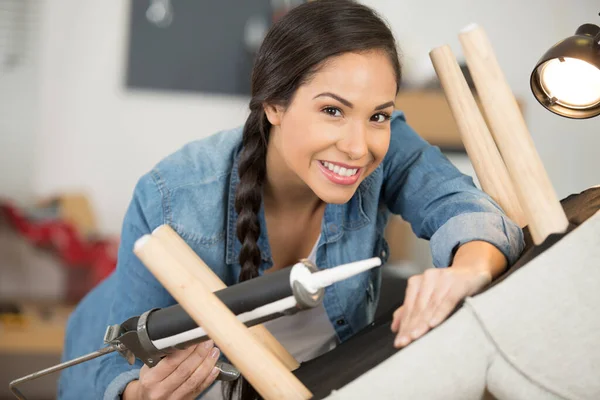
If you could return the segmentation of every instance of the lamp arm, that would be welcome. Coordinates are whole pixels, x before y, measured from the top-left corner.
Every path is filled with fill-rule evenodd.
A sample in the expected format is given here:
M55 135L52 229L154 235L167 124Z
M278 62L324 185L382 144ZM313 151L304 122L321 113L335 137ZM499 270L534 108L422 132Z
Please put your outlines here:
M594 38L594 47L598 48L600 51L600 31L598 31L598 32ZM600 12L598 14L600 17Z

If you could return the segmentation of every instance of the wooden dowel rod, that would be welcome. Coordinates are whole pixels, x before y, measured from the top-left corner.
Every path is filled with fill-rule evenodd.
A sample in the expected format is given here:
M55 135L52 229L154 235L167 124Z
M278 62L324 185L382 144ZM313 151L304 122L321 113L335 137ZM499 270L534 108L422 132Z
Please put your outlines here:
M470 25L459 34L459 38L469 70L472 76L492 133L514 184L534 242L539 245L549 234L565 232L568 226L567 218L535 147L516 100L503 74L487 36L483 29L476 25Z
M277 357L265 348L243 323L239 321L233 313L185 267L171 254L157 238L151 235L145 235L136 242L134 252L137 256L198 325L202 327L229 360L239 369L241 373L265 400L294 399L310 399L312 394L284 365Z
M209 291L214 292L226 288L225 284L218 276L188 245L170 226L165 224L160 226L153 231L153 236L157 237L178 261L203 284ZM257 337L263 345L279 358L282 363L291 371L295 370L299 367L299 363L271 333L262 325L257 325L249 328L253 335Z
M451 49L447 44L432 50L429 54L458 127L464 145L483 190L495 200L509 217L522 227L526 225L526 221L512 182L505 165L472 93Z

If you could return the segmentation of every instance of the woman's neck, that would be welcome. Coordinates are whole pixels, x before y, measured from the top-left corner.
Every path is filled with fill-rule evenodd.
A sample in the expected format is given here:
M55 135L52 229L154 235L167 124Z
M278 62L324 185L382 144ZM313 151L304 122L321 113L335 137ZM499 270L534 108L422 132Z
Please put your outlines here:
M321 231L321 226L326 204L313 192L311 188L290 169L271 140L267 149L266 163L266 172L263 196L266 222L274 265L268 272L272 272L292 264L301 258L305 258L310 252Z

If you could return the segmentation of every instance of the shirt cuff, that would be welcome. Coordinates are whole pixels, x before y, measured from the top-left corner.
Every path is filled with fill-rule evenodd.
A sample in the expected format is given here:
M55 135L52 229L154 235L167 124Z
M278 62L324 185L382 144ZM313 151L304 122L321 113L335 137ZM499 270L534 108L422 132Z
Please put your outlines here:
M446 267L452 264L454 254L458 247L470 241L485 241L497 247L507 259L509 266L516 262L524 248L524 237L522 229L506 216L490 212L472 212L458 215L450 219L435 232L430 241L433 263L435 267Z
M139 379L140 369L136 369L132 370L129 370L118 375L108 386L104 393L103 400L120 400L122 394L126 387L131 381Z

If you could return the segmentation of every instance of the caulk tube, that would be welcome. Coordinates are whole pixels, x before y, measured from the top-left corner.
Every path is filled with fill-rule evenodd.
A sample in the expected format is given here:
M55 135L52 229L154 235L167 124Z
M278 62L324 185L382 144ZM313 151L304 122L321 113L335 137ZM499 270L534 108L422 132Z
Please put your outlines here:
M253 279L247 280L215 292L214 294L236 315L247 313L286 298L294 297L294 292L291 275L296 275L298 269L308 269L304 263L298 263L293 266L269 273ZM148 317L147 326L149 338L154 341L178 334L187 331L198 328L196 323L179 304L153 311Z
M291 267L225 288L215 293L237 316L240 321L250 326L317 306L321 302L324 295L324 288L334 283L351 277L382 264L380 258L371 258L320 271L309 260L303 260ZM147 332L154 346L159 349L206 340L206 333L187 314L180 306L177 305L154 311L148 315Z
M240 310L239 304L246 306L254 304L262 304L252 310L236 314L237 319L249 327L287 315L294 314L301 310L314 307L321 303L324 295L324 288L317 291L306 289L295 277L309 275L318 269L306 259L290 268L286 268L287 272L287 286L290 290L283 290L284 285L280 283L280 278L273 279L273 283L280 289L279 295L290 293L291 295L264 304L260 301L245 301L236 303L238 292L230 292L228 287L215 293L226 305L228 300L237 306L236 311ZM166 328L162 332L174 332L173 335L165 336L158 338L150 338L153 347L158 350L166 350L172 347L184 347L208 339L205 331L194 323L192 328L184 331ZM156 332L156 326L166 326L170 315L165 312L157 315L164 320L155 319L154 323L161 323L152 327ZM262 300L275 297L271 295L261 297ZM223 296L221 292L228 292L227 296ZM259 281L263 277L253 279ZM266 284L270 282L265 280ZM187 323L183 318L183 322Z

